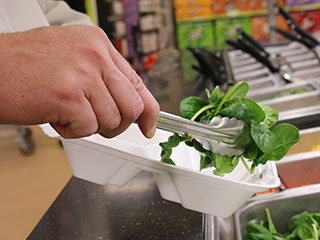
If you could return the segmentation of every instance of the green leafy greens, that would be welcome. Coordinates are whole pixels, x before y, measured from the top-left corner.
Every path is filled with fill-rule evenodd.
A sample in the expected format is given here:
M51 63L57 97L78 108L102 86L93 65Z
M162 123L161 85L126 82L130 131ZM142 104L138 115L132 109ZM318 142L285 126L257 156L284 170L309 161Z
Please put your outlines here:
M277 231L272 220L270 212L266 207L265 212L267 220L257 224L249 221L246 225L246 229L245 240L263 240L267 239L274 240L319 240L320 227L320 213L310 213L306 211L291 217L288 223L288 232L282 234Z
M245 149L243 155L239 156L222 156L205 149L202 146L193 136L188 134L180 135L176 133L165 142L159 144L162 148L161 157L161 161L170 164L175 164L171 157L172 149L183 142L188 146L195 148L200 154L200 170L209 167L215 167L214 175L224 176L224 174L232 172L240 160L241 160L247 169L252 173L259 164L265 164L268 160L277 161L283 158L293 144L298 142L300 137L298 129L295 126L285 123L274 126L278 120L278 111L264 104L259 104L251 99L245 98L249 88L248 82L240 82L223 95L218 86L211 92L207 89L206 90L208 101L198 97L188 97L181 101L180 106L180 116L197 122L208 123L213 117L222 117L235 118L244 122L244 128L238 139L239 144L238 147ZM245 161L244 157L252 163L250 170Z

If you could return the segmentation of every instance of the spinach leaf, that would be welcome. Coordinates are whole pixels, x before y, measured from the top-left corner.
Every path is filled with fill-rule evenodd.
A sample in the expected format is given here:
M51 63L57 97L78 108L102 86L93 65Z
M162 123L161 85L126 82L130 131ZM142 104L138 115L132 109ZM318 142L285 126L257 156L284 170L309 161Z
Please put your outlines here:
M292 231L296 228L297 228L299 222L302 217L308 215L309 213L305 211L299 214L297 214L291 217L288 223L288 228L291 232Z
M236 118L236 119L244 121L246 124L250 125L251 121L253 120L257 122L262 122L265 118L265 114L261 107L254 101L250 99L242 98L236 98L229 102L229 104L224 108L219 111L219 115L224 116L222 117Z
M276 137L273 133L273 132L266 128L262 125L256 122L257 121L252 121L251 124L251 135L254 141L262 152L266 153L270 153L274 148L274 144L276 141Z
M267 209L266 207L265 212L267 219L268 228L271 233L277 233L277 231L272 220L270 212L268 208Z
M270 235L268 235L267 230L271 234L274 240L319 240L319 235L320 229L318 221L315 219L319 217L319 213L313 213L303 212L299 214L295 215L291 217L288 223L288 227L289 231L287 233L283 234L278 233L272 221L270 213L266 207L265 212L267 220L266 226L260 224L258 228L257 225L251 222L247 222L246 229L247 231L245 235L246 239L264 239L262 238L268 239Z
M320 213L313 213L313 217L317 222L320 226Z
M273 234L273 236L274 240L286 240L288 239L284 237L280 234Z
M218 103L222 98L222 94L220 90L219 86L216 86L212 92L211 95L208 89L206 89L206 91L208 98L211 102L212 103Z
M222 107L225 103L226 102L231 100L235 98L244 98L246 95L249 89L249 86L247 82L239 82L228 91L223 97L219 103L217 107L214 112L214 116L216 116L219 112Z
M213 103L209 104L205 106L200 109L194 114L190 120L194 121L194 120L198 119L198 117L202 115L203 116L207 116L209 112L210 116L211 116L215 117L213 116L215 115L210 113L213 108L217 106L217 103Z
M167 142L165 142L158 144L162 147L161 156L161 161L172 165L175 165L174 161L170 158L172 151L173 148L178 146L181 142L185 141L189 141L193 139L193 136L186 134L185 134L182 136L176 133L175 133L171 136L170 136Z
M214 155L215 167L216 167L215 172L214 170L215 175L222 176L224 176L225 173L229 173L232 172L237 165L239 161L239 156L227 157L229 156L222 156L218 154L216 154Z
M180 116L187 119L191 119L195 113L205 106L208 105L208 102L199 97L189 97L184 99L183 99L180 104Z
M246 225L246 233L244 239L247 240L274 240L272 233L266 228L263 226L250 222L249 221Z
M259 148L255 145L251 145L253 146L249 146L251 147L247 149L244 153L244 157L251 160L252 161L253 161L257 158L259 153Z
M213 167L215 163L214 162L212 158L213 157L211 157L204 153L200 153L200 170L210 167Z
M213 117L213 112L208 110L204 112L199 120L199 122L205 123L209 123L214 116ZM209 106L208 104L207 106Z
M298 129L294 126L289 124L284 123L276 126L271 129L271 131L274 136L275 142L274 141L274 146L272 152L266 153L264 153L259 159L260 164L264 164L269 160L277 161L283 158L285 154L289 151L290 147L299 141L300 137Z
M181 101L180 106L180 113L181 117L204 123L209 122L215 117L222 117L235 118L244 122L244 127L242 133L238 136L237 143L237 147L245 150L242 156L227 157L221 156L203 148L201 144L187 134L183 135L176 134L168 139L168 143L161 143L162 150L161 155L161 161L174 164L170 157L172 153L172 148L178 146L179 142L184 142L189 146L194 148L200 153L200 170L204 168L214 166L216 169L213 174L221 176L234 170L240 159L248 170L253 173L255 168L260 164L264 164L269 160L278 161L287 153L291 146L299 140L299 132L297 128L289 124L281 124L271 128L278 120L278 111L263 104L259 105L254 101L245 97L249 89L248 83L244 82L240 82L233 87L223 96L218 86L211 92L206 88L206 92L209 102L197 97L189 97ZM252 163L250 169L244 158L245 157Z
M308 214L303 216L302 216L299 221L297 228L297 235L298 235L300 239L310 239L317 240L319 239L318 232L317 228L319 228L319 226L316 221L312 218L312 215Z
M260 104L261 109L262 108L266 115L264 120L260 124L264 126L266 128L270 128L277 123L278 119L278 115L279 115L277 110L275 109L270 108L268 105L264 104Z
M192 139L191 141L186 141L185 144L196 149L200 154L200 170L201 170L208 167L215 167L215 161L213 160L213 156L214 154L210 151L203 148L202 144L197 141L196 139Z

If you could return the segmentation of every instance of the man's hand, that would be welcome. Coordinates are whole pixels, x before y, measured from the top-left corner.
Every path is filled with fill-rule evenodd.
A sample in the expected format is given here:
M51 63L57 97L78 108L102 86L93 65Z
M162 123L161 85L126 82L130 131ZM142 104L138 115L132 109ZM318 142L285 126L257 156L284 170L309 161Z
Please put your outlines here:
M140 78L121 55L117 52L104 32L99 27L85 26L74 26L70 27L45 27L17 33L5 34L0 34L0 124L39 124L49 122L62 137L69 138L84 137L97 132L106 137L113 137L126 130L133 121L137 120L142 133L147 137L153 137L159 112L159 105L145 86Z

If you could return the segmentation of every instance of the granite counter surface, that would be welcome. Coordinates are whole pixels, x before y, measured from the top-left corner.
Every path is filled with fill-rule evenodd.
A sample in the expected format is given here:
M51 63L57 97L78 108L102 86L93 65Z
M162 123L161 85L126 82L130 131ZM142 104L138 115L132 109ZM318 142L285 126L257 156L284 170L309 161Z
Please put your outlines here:
M203 217L201 213L195 212L184 208L179 204L162 199L152 175L146 172L142 172L129 182L127 185L120 187L110 185L102 186L72 177L67 185L40 221L28 238L29 240L42 239L57 239L98 240L102 239L119 240L146 240L150 239L167 240L200 240L204 239L203 222Z

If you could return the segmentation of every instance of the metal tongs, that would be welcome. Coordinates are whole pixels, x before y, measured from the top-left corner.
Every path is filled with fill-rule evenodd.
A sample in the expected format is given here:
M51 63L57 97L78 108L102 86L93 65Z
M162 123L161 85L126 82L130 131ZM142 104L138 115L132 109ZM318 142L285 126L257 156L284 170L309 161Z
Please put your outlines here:
M231 119L226 117L222 118L214 117L210 123L201 123L182 118L178 116L161 111L157 123L157 128L181 134L187 133L192 135L202 144L205 149L210 150L221 155L229 156L240 155L245 151L240 148L237 140L242 131L244 126L243 122L234 118Z
M282 80L286 83L291 83L295 81L300 80L293 75L291 67L289 65L282 56L278 55L272 55L265 50L264 47L253 38L241 29L238 29L239 35L237 41L229 40L228 38L227 42L228 44L249 54L257 60L266 66L271 72L271 73L275 74L275 77L280 76Z
M296 35L290 32L285 31L276 27L274 27L271 29L279 33L285 37L291 40L296 41L301 43L311 50L316 48L316 47L320 45L320 42L311 34L300 27L291 16L291 15L286 12L279 4L275 3L274 5L276 9L278 9L280 14L284 17L287 23L291 30L295 31Z

